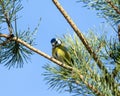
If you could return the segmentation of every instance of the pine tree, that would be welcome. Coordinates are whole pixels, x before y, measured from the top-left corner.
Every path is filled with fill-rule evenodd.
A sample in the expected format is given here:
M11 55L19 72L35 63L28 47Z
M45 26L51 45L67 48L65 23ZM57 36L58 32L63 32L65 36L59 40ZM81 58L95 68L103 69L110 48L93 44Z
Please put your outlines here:
M57 0L53 0L55 4L60 11L71 26L76 34L72 36L67 34L63 37L61 37L66 46L69 48L69 51L74 62L73 66L71 66L71 69L62 68L62 71L60 66L52 66L52 64L49 64L44 67L47 70L45 74L43 74L47 77L45 78L50 86L50 88L54 88L60 91L67 91L72 93L76 93L75 96L77 95L94 96L94 95L101 96L118 96L120 95L119 84L120 80L119 76L120 64L120 43L119 39L120 39L119 35L120 29L119 25L120 15L120 1L118 0L81 0L77 1L80 3L80 2L84 3L84 7L86 7L89 9L93 9L97 11L97 15L102 18L105 18L106 20L114 30L116 35L118 35L114 38L110 38L110 40L107 40L105 35L101 36L96 36L94 30L88 30L89 35L86 38L82 33L77 27L69 16L59 3ZM115 27L118 26L118 28Z
M51 63L44 66L45 71L46 70L43 74L45 77L45 79L50 86L50 88L54 88L58 91L67 91L72 93L76 96L77 95L95 96L93 95L100 96L120 96L119 81L120 83L120 27L119 22L120 18L120 0L80 0L76 3L83 3L85 8L86 7L89 9L93 9L97 11L97 15L102 18L105 18L108 23L109 23L116 33L115 33L117 36L113 38L110 38L110 40L107 40L105 35L101 35L99 36L95 35L94 30L95 29L88 30L88 34L89 35L85 36L83 34L62 7L58 1L59 0L53 0L54 3L74 30L74 34L73 35L69 34L65 34L63 37L59 37L69 50L68 50L73 60L74 64L71 64L71 66L64 64L61 62L39 50L35 48L34 47L35 42L34 41L35 37L33 36L36 32L39 25L31 32L30 29L20 32L18 31L17 24L17 19L19 18L17 14L23 7L22 8L21 0L0 0L0 35L0 64L4 64L5 66L9 68L14 67L23 67L23 64L29 61L29 57L34 54L32 53L34 52L52 61ZM5 22L7 25L5 30L3 26Z

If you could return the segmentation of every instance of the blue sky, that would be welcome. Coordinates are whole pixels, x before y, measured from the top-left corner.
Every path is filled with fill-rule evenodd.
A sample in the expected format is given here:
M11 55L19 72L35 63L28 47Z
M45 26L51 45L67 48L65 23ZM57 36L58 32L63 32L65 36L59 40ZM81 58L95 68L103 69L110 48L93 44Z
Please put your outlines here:
M40 17L42 18L38 32L36 36L36 43L37 45L35 47L44 52L50 55L51 55L51 47L50 42L51 38L55 37L56 36L61 36L66 33L69 32L73 35L73 31L69 25L61 14L53 3L52 0L23 0L23 7L24 7L19 13L20 18L18 20L18 30L22 31L27 30L28 27L32 30L36 27L39 21ZM47 88L49 87L46 83L43 76L41 75L45 70L41 67L43 66L47 63L51 62L35 53L31 58L31 59L32 60L23 66L25 67L16 69L17 68L12 68L9 70L2 65L0 67L0 96L70 96L70 94L66 92L64 93L60 93L53 90ZM105 19L101 19L96 16L95 11L87 10L86 8L82 7L84 5L80 3L76 3L77 0L59 0L61 4L67 11L71 17L75 22L82 32L83 30L84 34L88 29L93 27L95 24L95 26L99 26L104 20Z

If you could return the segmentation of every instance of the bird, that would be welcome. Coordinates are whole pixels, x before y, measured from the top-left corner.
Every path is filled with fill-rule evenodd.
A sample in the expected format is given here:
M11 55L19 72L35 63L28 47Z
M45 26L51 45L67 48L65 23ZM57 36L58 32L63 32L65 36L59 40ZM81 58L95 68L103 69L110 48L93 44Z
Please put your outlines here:
M70 65L68 66L72 66L73 62L73 60L70 55L67 48L65 46L60 39L56 38L52 38L51 40L52 50L52 56L56 59L60 61L65 64Z

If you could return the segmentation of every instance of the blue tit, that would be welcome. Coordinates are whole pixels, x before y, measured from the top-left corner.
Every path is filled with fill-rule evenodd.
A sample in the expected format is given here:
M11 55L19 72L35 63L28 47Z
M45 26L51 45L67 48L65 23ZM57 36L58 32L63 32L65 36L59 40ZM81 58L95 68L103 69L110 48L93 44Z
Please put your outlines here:
M53 38L51 41L52 49L52 56L56 59L62 62L63 63L64 63L70 66L74 63L73 62L72 58L71 58L67 48L65 47L60 39Z

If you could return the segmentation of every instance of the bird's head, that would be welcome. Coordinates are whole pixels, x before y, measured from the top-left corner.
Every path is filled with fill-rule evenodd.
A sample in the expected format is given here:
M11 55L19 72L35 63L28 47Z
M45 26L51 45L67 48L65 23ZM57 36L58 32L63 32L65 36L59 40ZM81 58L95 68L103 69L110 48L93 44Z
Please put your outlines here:
M52 40L51 38L51 43L52 47L54 47L58 46L62 44L62 41L60 39L54 38Z

